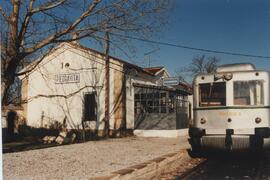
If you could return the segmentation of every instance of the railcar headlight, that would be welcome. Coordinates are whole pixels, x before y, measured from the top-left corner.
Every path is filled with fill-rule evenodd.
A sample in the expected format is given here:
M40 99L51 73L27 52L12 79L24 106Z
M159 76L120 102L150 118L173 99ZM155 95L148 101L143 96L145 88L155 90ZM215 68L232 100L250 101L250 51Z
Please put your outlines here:
M201 124L205 124L206 122L206 118L201 118L200 122Z
M224 75L224 79L228 81L232 79L233 75L232 73L227 73Z
M255 121L257 124L261 122L262 120L262 119L258 117L254 119L256 120Z

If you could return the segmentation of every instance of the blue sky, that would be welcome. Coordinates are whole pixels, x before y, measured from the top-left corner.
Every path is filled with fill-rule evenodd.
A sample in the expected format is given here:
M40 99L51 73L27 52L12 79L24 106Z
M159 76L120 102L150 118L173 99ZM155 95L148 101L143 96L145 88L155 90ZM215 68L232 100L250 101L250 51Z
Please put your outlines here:
M160 34L153 39L155 40L201 48L249 54L270 56L270 0L181 0L175 0L175 6L170 18L168 26L164 28ZM131 59L142 65L142 61L149 58L143 55L151 50L160 49L150 55L151 66L165 65L172 75L175 70L187 66L195 56L204 54L207 56L215 56L221 59L221 64L243 62L250 62L256 65L258 69L270 70L270 59L264 59L234 56L221 54L209 53L165 46L154 46L150 44L136 41L135 45L137 48L136 57ZM119 56L126 60L127 58L119 53Z
M152 40L200 48L222 51L265 56L270 56L270 0L175 0L173 10L170 16L168 25L163 28L160 33L150 39ZM164 65L173 76L177 69L181 69L189 65L192 59L198 55L215 56L220 59L220 64L237 63L242 63L246 62L253 63L259 69L266 70L270 70L270 59L265 59L227 55L221 54L209 53L166 46L155 45L135 40L131 41L136 49L135 55L129 58L117 48L112 48L111 55L112 55L142 66L148 66L148 59L150 59L150 66L157 66ZM143 55L153 50L157 50L148 56ZM186 79L190 81L192 79Z

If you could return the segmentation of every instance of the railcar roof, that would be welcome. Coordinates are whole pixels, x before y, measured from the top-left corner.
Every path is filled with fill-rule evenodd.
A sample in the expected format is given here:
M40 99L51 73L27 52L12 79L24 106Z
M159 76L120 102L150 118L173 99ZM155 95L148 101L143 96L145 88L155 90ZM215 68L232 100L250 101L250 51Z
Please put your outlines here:
M226 72L221 72L205 73L201 73L195 76L193 80L193 84L200 78L203 76L206 77L213 76L218 73L222 73L227 74L225 73L240 74L245 74L243 73L249 74L259 72L259 73L268 74L270 78L270 71L262 70L251 70L249 71L242 71Z
M249 71L256 70L255 66L253 64L249 63L236 63L234 64L230 64L222 65L218 67L217 67L216 71L217 73L222 72L230 72L245 71Z

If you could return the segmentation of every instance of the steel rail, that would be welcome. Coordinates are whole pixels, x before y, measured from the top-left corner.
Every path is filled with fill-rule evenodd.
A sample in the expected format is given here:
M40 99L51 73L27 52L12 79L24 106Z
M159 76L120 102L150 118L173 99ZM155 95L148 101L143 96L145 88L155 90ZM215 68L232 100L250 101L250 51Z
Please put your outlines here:
M267 152L263 152L262 156L261 154L260 157L259 162L255 169L254 175L252 179L255 180L260 180L262 179L263 171L262 171L264 166L266 163L266 158L268 158L267 155L268 154L270 153L268 150Z
M182 174L181 175L176 177L176 179L185 180L192 179L192 176L201 169L208 163L208 160L205 160L203 161L194 167L186 171Z

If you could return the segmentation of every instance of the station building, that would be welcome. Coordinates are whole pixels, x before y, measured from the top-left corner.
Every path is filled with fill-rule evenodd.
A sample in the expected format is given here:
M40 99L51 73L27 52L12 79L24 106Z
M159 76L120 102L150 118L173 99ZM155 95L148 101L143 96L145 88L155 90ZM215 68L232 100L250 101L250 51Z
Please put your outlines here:
M104 134L106 103L109 103L108 107L109 115L109 128L111 132L116 132L123 129L128 130L133 130L137 128L155 128L153 123L156 116L149 116L146 124L138 121L146 118L146 114L163 114L166 118L166 114L175 111L174 99L185 99L189 95L191 91L180 89L176 87L166 87L162 85L162 79L170 75L164 67L144 69L115 57L109 56L109 77L106 79L106 55L93 49L81 45L77 43L62 43L51 51L43 58L34 62L21 70L30 72L20 77L22 84L22 98L23 116L27 125L32 127L41 128L49 128L56 123L64 123L68 129L88 129L96 131L100 135ZM177 129L177 123L175 122L168 125L158 127L158 129ZM106 99L106 87L110 97ZM109 87L105 86L108 79Z

